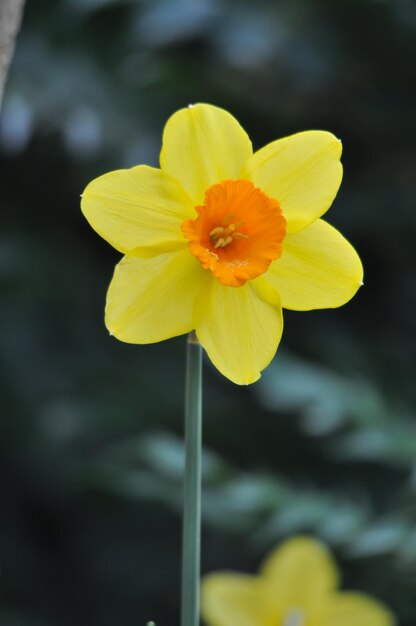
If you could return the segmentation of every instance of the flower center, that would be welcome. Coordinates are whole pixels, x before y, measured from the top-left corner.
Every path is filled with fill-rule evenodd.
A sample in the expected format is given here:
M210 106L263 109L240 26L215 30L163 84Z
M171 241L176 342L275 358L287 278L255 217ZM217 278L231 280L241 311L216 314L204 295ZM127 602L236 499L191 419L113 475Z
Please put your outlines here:
M286 613L283 619L283 626L304 626L306 622L305 621L306 617L303 611L299 609L293 609Z
M240 232L235 229L239 226L245 223L243 222L239 222L236 224L232 222L227 224L227 221L235 217L235 215L226 216L223 221L224 226L218 226L212 229L209 234L210 236L211 242L215 249L220 248L224 248L231 243L236 239L248 239L248 235Z
M189 241L189 249L205 269L209 270L224 285L238 287L267 271L271 262L281 256L283 242L286 232L286 221L282 214L278 201L268 196L247 179L223 181L208 188L205 194L204 204L196 207L197 217L183 222L181 228L184 235Z

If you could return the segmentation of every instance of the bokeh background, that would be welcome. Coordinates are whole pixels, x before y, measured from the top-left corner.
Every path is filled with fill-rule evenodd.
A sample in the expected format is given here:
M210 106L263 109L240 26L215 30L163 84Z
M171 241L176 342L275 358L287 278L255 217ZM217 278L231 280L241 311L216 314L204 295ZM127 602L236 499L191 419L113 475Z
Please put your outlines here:
M343 572L343 586L372 594L393 607L401 626L416 624L416 388L415 379L416 239L415 177L416 163L416 6L412 0L255 0L134 1L112 0L28 0L8 81L0 123L1 261L0 355L2 368L0 438L0 623L5 626L137 626L152 618L160 626L178 624L181 519L182 419L185 338L150 346L126 346L109 337L102 322L105 293L119 255L92 231L79 211L79 195L89 180L109 170L144 163L157 165L162 128L170 113L190 103L204 101L228 108L247 129L257 149L272 139L305 129L328 129L344 140L345 182L327 218L355 244L363 259L367 282L352 302L340 310L286 314L284 339L275 359L258 383L248 388L235 387L205 362L203 572L224 568L253 572L269 548L295 532L321 537L333 550Z

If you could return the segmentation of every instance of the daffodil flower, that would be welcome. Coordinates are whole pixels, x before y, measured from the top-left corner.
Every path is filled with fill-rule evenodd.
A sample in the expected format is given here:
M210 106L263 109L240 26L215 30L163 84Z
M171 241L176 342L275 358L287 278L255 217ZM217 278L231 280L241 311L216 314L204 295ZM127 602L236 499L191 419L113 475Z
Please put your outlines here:
M200 342L219 371L235 383L248 384L257 380L276 352L283 330L282 308L304 310L341 306L351 298L362 283L362 265L353 247L331 226L320 218L332 204L342 179L341 142L330 133L323 131L302 132L273 142L253 154L250 139L234 117L224 110L207 104L198 104L178 111L169 119L164 130L159 169L143 165L107 173L89 183L82 197L82 211L93 228L124 256L117 266L108 291L105 320L110 333L124 342L139 344L153 343L194 330Z
M338 591L339 575L336 565L325 545L318 541L305 537L296 537L288 540L270 554L262 565L258 576L253 576L228 572L209 574L202 582L201 608L203 618L208 626L393 626L397 623L389 609L380 602L363 593Z

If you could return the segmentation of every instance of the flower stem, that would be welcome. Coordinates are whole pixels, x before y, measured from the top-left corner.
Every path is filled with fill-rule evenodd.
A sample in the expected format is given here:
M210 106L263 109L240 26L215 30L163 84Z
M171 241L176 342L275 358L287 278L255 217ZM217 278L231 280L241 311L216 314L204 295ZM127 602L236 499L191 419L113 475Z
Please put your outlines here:
M193 331L188 335L185 404L185 454L184 503L182 550L182 603L181 626L199 626L200 551L201 486L202 413L202 349Z

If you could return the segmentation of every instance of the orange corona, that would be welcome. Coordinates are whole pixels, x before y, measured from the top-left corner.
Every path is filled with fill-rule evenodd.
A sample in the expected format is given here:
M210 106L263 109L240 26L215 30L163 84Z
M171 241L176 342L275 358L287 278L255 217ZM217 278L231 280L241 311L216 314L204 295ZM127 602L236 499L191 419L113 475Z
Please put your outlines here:
M181 227L183 234L189 241L189 249L205 269L209 270L225 286L240 287L248 281L266 272L271 262L281 256L283 242L286 232L286 221L283 215L278 201L268 196L250 181L245 179L226 180L212 186L206 191L204 204L195 207L198 215L196 219L184 221Z

